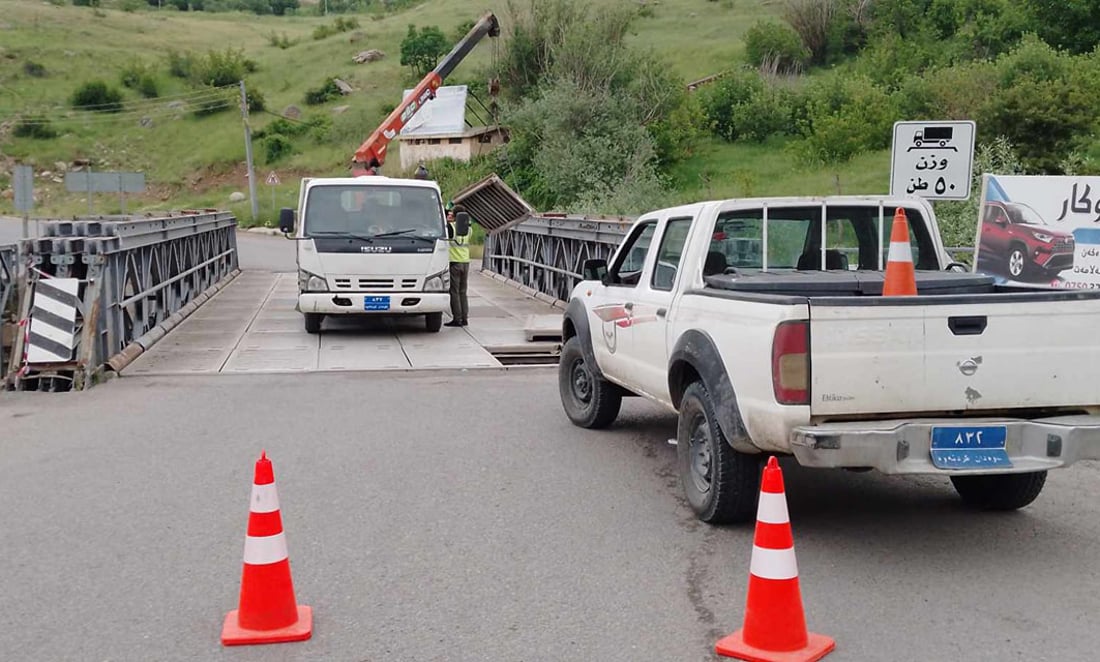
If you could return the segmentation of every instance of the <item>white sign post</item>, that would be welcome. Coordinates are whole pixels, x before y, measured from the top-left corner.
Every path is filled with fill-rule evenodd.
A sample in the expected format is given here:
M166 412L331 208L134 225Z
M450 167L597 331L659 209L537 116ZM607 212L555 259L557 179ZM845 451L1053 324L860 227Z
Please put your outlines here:
M910 122L895 122L893 138L890 195L895 196L913 195L932 200L965 200L970 198L976 128L974 121L930 121Z

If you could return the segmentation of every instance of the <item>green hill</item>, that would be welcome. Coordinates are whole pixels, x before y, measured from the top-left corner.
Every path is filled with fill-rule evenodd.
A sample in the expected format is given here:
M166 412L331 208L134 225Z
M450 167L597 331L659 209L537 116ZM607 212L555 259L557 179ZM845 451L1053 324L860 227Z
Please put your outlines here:
M640 84L678 85L743 66L748 56L764 64L775 48L796 65L792 75L740 70L692 94L699 102L682 104L638 135L608 117L638 117L656 97L621 79L575 104L566 86L544 96L525 118L549 118L556 151L541 151L531 129L508 149L527 161L505 176L533 187L535 199L572 205L607 186L647 150L631 151L633 143L653 142L668 191L653 198L671 202L726 196L885 193L888 187L890 126L897 119L976 119L982 167L1032 172L1092 174L1100 151L1090 91L1100 79L1095 23L1100 11L1076 5L1069 14L1050 0L901 0L889 3L833 0L583 0L594 6L633 12L624 45L656 59L645 66L673 74L677 81L647 75ZM6 0L0 29L0 213L11 213L10 166L18 161L35 164L39 216L83 213L88 202L62 189L60 167L90 159L97 169L144 171L149 190L128 208L230 207L246 223L251 221L247 202L229 204L231 192L247 191L244 136L236 79L243 77L249 87L262 222L272 219L276 207L294 205L298 177L344 174L353 151L419 78L400 62L400 48L410 26L437 26L450 38L488 9L498 14L508 35L513 5L526 8L532 0L327 0L334 5L355 2L365 11L319 17L315 0L284 16L155 8L143 0L77 0L103 7L74 7L63 0ZM446 82L481 88L509 56L503 39L485 39ZM641 206L656 179L640 175L622 196L588 197L589 203ZM966 242L977 210L947 202L941 208L951 219L951 241ZM495 165L482 163L472 168L434 167L447 194ZM98 112L72 109L76 89L97 80L122 92L118 100L100 90L85 90ZM609 108L596 132L586 135L583 115L615 104L621 95L634 95L630 112ZM305 102L335 77L349 83L354 92L313 105ZM381 60L355 65L353 55L374 48L386 54ZM697 128L695 141L669 138L679 124ZM777 20L781 11L797 11L798 34ZM395 142L383 173L401 175ZM117 211L117 200L100 195L96 210ZM577 178L602 178L596 187L578 193ZM262 183L273 169L283 182L273 190ZM592 63L587 51L570 56L584 69ZM591 35L576 42L605 56ZM598 157L618 149L618 163L600 163ZM203 0L209 9L246 0ZM292 105L301 112L294 121L279 118ZM556 195L558 185L574 186L568 195Z
M9 0L0 21L0 88L0 191L9 187L11 167L17 160L35 165L36 173L51 172L35 180L38 215L81 213L88 208L79 195L65 193L55 163L91 158L99 170L145 171L148 193L130 201L129 209L198 206L227 206L230 191L247 191L243 126L232 88L223 94L234 106L210 117L193 117L189 103L219 98L169 74L169 55L202 55L212 50L240 49L256 70L245 77L250 87L263 95L267 112L253 113L252 127L259 132L289 105L298 106L305 121L315 117L331 119L331 127L322 138L297 141L299 153L267 166L262 141L255 141L255 156L262 215L269 216L272 198L262 179L273 168L280 176L276 205L292 204L296 179L302 175L342 174L353 151L400 98L401 90L418 80L400 61L400 44L409 24L440 26L448 35L489 9L506 21L509 15L506 3L432 0L392 14L303 15L314 9L305 5L296 16L258 16L241 13L188 12L106 1L98 8L43 3L39 0ZM741 57L744 29L768 10L758 0L663 0L636 21L630 41L636 47L656 51L685 82L726 69ZM721 179L739 170L738 150L716 143L687 165L681 176L689 190L700 172ZM122 110L115 114L72 110L69 98L82 83L99 79L123 92ZM485 39L447 82L474 82L493 62L495 40ZM315 107L303 103L304 95L330 77L339 77L356 89L354 93ZM47 119L58 137L47 140L13 136L16 121L23 116ZM124 72L144 68L153 76L159 96L150 100L119 83ZM357 21L358 27L315 40L315 31L340 19ZM380 49L386 56L378 62L353 64L353 55L367 49ZM96 211L117 211L117 200L101 195L96 201ZM386 163L386 174L396 174L400 158L394 149ZM0 202L0 211L11 213L10 189ZM230 205L247 221L248 203ZM272 42L285 36L289 48L276 47ZM761 173L760 182L772 180L771 173Z

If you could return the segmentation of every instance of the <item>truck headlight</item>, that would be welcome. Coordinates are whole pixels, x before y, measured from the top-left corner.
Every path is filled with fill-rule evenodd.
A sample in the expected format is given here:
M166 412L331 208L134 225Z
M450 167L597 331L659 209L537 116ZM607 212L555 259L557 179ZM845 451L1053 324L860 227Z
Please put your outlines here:
M305 271L299 271L298 278L300 291L307 292L328 292L327 281L323 278Z
M1051 243L1054 239L1053 235L1036 232L1032 235L1039 241L1045 243Z
M449 285L450 279L449 269L429 276L425 279L424 291L435 291L440 292L449 290Z

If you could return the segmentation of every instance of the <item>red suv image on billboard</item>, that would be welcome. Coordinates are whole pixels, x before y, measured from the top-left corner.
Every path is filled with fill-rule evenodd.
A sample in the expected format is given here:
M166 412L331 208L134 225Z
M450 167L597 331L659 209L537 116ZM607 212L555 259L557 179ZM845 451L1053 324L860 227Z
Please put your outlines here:
M1014 202L991 201L986 203L982 220L979 255L979 269L1014 280L1042 281L1053 278L1073 264L1074 238L1071 233L1055 229L1048 225L1034 209L1022 203Z

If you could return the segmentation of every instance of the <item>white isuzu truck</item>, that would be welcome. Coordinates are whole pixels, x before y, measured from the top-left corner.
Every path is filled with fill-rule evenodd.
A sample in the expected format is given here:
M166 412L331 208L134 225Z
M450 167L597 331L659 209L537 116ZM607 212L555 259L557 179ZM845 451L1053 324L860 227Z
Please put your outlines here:
M433 181L372 176L341 178L303 178L297 211L285 207L280 214L280 231L297 242L298 290L297 309L304 315L305 329L310 333L319 333L326 315L424 315L427 331L438 332L449 305L449 257L445 216L439 186Z
M1100 456L1100 292L1009 289L949 261L930 204L915 198L832 197L711 201L642 214L609 262L590 259L565 311L559 374L560 397L567 415L578 427L601 428L615 421L623 395L639 395L678 412L678 471L687 500L698 518L711 523L753 521L763 457L789 454L802 466L948 476L964 501L984 508L1015 509L1028 505L1042 490L1048 471ZM896 207L906 211L918 295L883 296L883 265Z

